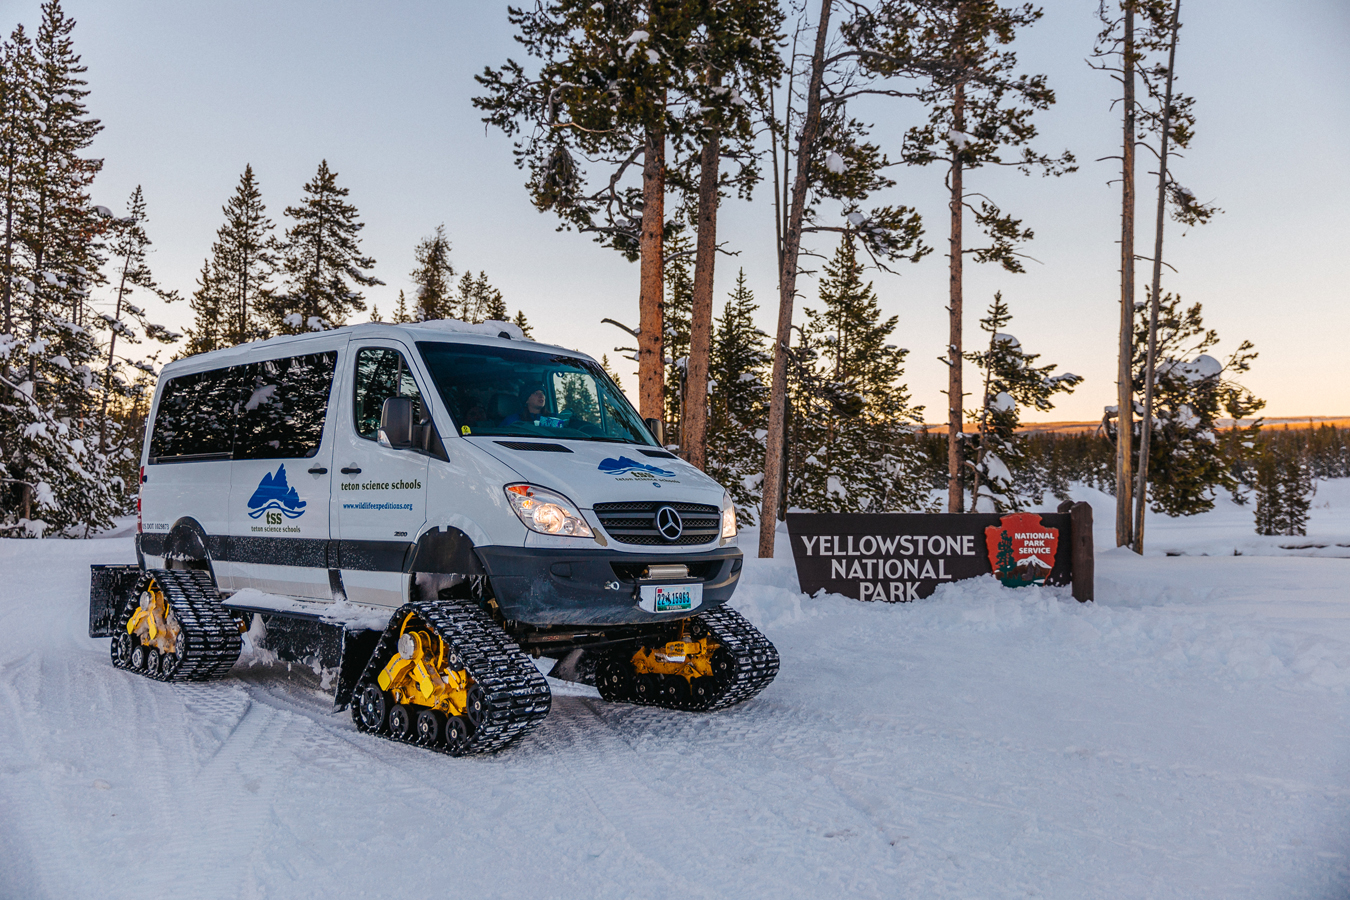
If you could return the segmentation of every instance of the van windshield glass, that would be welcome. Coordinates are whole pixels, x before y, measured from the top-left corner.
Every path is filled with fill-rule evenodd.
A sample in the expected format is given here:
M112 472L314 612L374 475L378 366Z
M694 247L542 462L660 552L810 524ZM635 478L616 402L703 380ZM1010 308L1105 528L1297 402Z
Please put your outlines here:
M416 343L431 374L435 386L462 434L607 441L647 445L655 444L642 421L621 392L595 363L572 356L515 348L436 342Z

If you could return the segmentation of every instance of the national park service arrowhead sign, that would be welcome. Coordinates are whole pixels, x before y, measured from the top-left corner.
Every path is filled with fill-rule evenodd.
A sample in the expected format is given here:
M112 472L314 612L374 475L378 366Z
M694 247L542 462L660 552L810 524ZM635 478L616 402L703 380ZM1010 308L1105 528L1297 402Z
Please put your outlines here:
M1042 523L1042 516L1034 513L1018 513L1003 516L998 526L989 526L984 529L989 559L993 572L1006 587L1019 587L1045 583L1052 571L1059 543L1059 529Z

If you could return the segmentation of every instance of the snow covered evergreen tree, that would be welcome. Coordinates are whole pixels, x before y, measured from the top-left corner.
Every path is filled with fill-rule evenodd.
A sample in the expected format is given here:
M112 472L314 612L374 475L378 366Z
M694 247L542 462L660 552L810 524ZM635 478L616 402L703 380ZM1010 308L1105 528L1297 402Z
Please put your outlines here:
M1052 410L1054 394L1071 392L1083 379L1071 373L1055 374L1056 365L1035 365L1040 355L1026 352L1017 338L1005 331L1013 317L999 291L979 325L990 337L986 351L965 353L965 358L976 365L982 376L983 387L981 407L967 411L967 418L977 425L976 435L965 443L966 464L972 512L1004 512L1024 509L1028 499L1035 499L1036 473L1031 472L1025 452L1025 437L1018 434L1021 407L1030 407L1042 412Z
M454 268L449 259L450 247L443 224L438 226L433 234L422 239L415 248L416 265L410 276L416 287L415 296L417 302L414 315L419 320L462 318L462 311L455 308L452 285L455 274Z
M1155 407L1149 464L1151 497L1150 509L1173 516L1192 515L1211 510L1217 488L1236 489L1235 463L1248 451L1260 430L1260 420L1220 431L1217 421L1222 414L1236 421L1249 419L1265 405L1235 379L1249 370L1257 354L1251 341L1243 341L1224 363L1207 353L1219 343L1217 332L1204 326L1200 303L1183 309L1180 297L1169 293L1160 299L1157 338L1158 361L1154 389ZM1149 313L1143 303L1136 313L1133 393L1140 395L1145 375L1145 352ZM1119 440L1114 421L1108 418L1108 435Z
M6 49L8 94L4 141L6 149L6 284L10 287L6 328L0 344L0 532L15 535L38 535L80 524L102 527L126 505L124 487L106 474L107 458L98 451L98 349L90 329L90 289L102 282L99 238L110 214L94 208L87 191L102 162L85 154L102 125L86 111L85 69L73 47L74 21L65 15L58 0L47 0L42 7L42 19L31 49L18 28Z
M382 285L382 281L366 272L376 264L374 259L361 254L359 233L365 226L358 219L357 207L345 201L350 189L336 185L337 176L323 159L314 178L304 186L305 197L300 205L286 208L284 214L295 221L286 234L284 247L285 291L268 302L269 323L274 332L292 334L341 326L350 313L366 309L363 299L356 287Z
M707 441L707 473L730 492L737 508L739 521L744 525L753 524L761 502L768 394L766 383L772 358L767 349L768 336L754 325L753 316L758 306L741 270L721 316L715 323L710 355L709 407Z
M832 260L825 265L819 289L822 310L806 309L807 323L801 330L802 369L789 427L791 459L788 499L790 506L822 512L895 511L921 508L928 490L921 477L917 449L905 438L919 422L922 407L913 406L902 380L906 351L889 342L899 317L883 318L872 284L864 282L852 235L846 232Z

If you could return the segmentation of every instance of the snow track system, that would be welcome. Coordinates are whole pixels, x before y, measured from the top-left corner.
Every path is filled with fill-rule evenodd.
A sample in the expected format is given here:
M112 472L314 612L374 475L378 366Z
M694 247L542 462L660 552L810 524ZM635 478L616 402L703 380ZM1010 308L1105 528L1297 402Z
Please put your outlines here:
M169 682L204 681L223 677L237 661L242 644L238 623L223 606L208 572L197 570L171 570L153 569L141 575L122 610L116 614L111 653L113 664L157 680Z
M642 647L632 654L612 652L599 661L596 671L596 685L603 699L693 711L711 711L725 708L757 695L776 677L780 658L773 644L738 612L724 607L684 621L680 639L655 648Z
M382 632L343 632L340 680L336 700L339 710L349 704L358 731L456 756L493 752L513 744L544 720L552 705L548 683L533 661L497 619L472 598L415 600L397 609ZM773 645L738 612L724 607L688 618L642 627L572 635L574 659L590 659L584 678L574 665L575 680L595 683L603 700L691 711L717 711L749 699L767 687L779 671L779 656ZM238 658L242 648L240 613L225 606L207 570L140 570L133 566L94 566L91 585L90 635L112 637L111 660L118 667L164 682L206 681L225 677Z
M438 600L411 602L394 614L355 688L353 718L360 730L454 755L496 751L508 746L541 722L551 709L551 696L546 680L531 660L486 613L470 601Z

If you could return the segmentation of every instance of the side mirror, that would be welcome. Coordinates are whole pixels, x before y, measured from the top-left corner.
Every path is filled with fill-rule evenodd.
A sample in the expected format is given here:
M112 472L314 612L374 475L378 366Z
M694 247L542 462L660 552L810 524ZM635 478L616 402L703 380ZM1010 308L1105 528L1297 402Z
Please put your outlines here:
M665 446L664 421L654 418L648 418L644 420L647 429L660 446Z
M395 449L407 449L413 445L413 408L412 399L405 397L390 397L385 400L382 407L380 427L377 441L383 446Z

